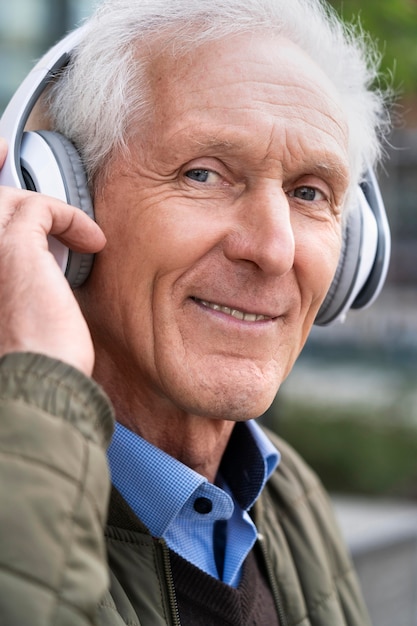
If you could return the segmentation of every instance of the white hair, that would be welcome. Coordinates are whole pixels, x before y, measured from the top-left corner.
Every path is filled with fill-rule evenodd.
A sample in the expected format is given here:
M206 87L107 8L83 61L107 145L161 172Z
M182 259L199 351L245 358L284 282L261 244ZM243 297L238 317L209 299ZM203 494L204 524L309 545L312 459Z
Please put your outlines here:
M197 48L200 44L247 32L267 32L286 37L301 48L318 64L333 83L340 94L349 130L349 150L352 185L358 183L367 167L374 166L381 154L382 137L390 125L382 91L373 88L378 77L379 59L375 48L360 28L344 25L329 6L320 0L104 0L86 24L86 31L69 64L50 91L48 101L53 127L71 139L81 154L90 182L110 163L111 156L125 150L132 129L149 122L152 105L147 71L152 60L153 43L158 42L158 51L165 49L178 56Z

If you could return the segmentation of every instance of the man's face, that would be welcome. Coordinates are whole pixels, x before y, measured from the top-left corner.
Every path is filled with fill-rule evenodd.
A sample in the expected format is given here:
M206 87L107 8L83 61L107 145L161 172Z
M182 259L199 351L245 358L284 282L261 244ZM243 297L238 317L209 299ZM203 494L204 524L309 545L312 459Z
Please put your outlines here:
M97 345L104 348L118 372L123 372L132 394L140 395L142 403L155 411L164 406L203 416L238 420L256 416L266 410L299 354L336 269L341 243L341 207L348 184L348 138L344 117L334 88L312 61L299 48L284 39L245 35L206 45L177 61L165 54L154 63L151 75L154 103L153 121L147 128L139 128L131 143L132 159L117 161L96 202L97 218L107 237L107 247L98 257L88 288L87 316Z

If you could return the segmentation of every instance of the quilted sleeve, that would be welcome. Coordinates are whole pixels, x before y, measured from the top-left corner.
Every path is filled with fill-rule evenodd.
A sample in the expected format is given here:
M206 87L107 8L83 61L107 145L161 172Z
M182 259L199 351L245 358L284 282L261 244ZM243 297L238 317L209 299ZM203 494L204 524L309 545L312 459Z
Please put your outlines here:
M113 413L108 399L94 382L72 367L43 355L16 353L0 358L0 623L10 626L89 626L95 623L97 603L109 585L103 537L109 491L109 479L105 451L113 430Z
M289 624L300 626L370 626L370 621L351 559L337 523L330 500L317 476L287 443L269 432L268 434L281 453L281 461L255 506L255 521L263 538L264 548L272 576L276 581L280 592L281 602Z

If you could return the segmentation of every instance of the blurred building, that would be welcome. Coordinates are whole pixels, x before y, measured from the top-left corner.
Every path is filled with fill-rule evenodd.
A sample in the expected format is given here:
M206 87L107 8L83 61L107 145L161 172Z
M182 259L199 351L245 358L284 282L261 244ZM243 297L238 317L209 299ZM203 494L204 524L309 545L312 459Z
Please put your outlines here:
M385 172L381 172L379 177L392 231L392 257L388 283L403 286L416 287L417 283L417 127L417 119L416 126L409 126L395 130L392 136L388 150L389 158L385 165ZM410 123L412 118L408 116Z

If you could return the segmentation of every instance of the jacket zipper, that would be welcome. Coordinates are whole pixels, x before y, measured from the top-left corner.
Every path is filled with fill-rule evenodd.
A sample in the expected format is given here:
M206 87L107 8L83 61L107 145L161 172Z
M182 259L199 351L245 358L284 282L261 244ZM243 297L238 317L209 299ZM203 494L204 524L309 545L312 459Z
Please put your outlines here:
M271 586L271 590L273 595L278 616L280 626L288 626L288 621L283 606L281 596L276 579L275 578L271 561L268 554L264 536L258 532L258 543L260 547L266 567L269 580Z
M167 546L163 540L159 542L161 547L164 570L167 584L167 588L169 604L171 609L172 626L181 626L174 584L169 555L169 550Z

